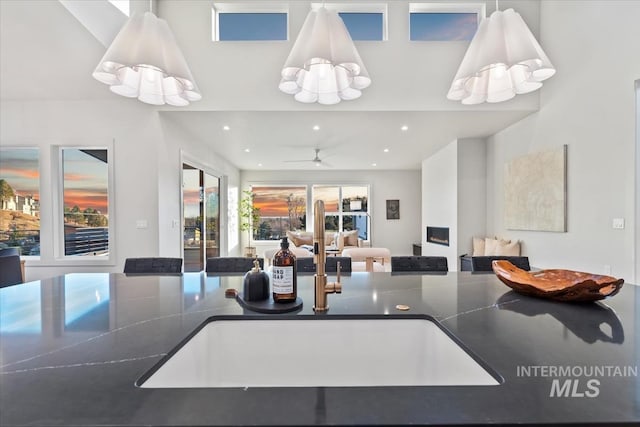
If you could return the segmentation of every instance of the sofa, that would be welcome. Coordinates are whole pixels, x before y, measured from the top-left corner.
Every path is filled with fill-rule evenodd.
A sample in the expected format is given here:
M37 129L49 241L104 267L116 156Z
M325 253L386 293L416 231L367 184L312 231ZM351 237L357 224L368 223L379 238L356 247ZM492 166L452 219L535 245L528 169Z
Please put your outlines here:
M490 261L498 259L510 261L520 268L527 267L524 269L529 270L528 258L521 256L521 242L517 240L510 240L494 237L473 237L472 246L472 255L464 254L460 256L460 271L473 271L474 258L478 258L476 261L477 264L485 264L487 258L490 266Z
M350 231L339 232L329 231L325 231L325 246L328 248L333 248L341 251L346 248L356 248L362 246L362 241L358 236L358 230L354 230ZM313 243L314 233L311 231L287 231L286 235L290 243L290 247L301 247L313 250Z

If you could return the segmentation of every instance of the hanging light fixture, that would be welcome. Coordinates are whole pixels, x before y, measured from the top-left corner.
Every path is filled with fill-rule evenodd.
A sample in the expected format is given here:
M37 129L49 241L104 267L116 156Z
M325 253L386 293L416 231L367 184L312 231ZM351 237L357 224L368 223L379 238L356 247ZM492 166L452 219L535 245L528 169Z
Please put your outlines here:
M499 12L496 0L496 10L489 18L482 21L464 57L447 95L447 99L460 101L464 104L494 103L509 100L517 94L523 94L539 89L542 85L542 81L552 76L556 71L548 58L520 15L512 9Z
M110 86L112 92L127 97L136 98L145 103L156 105L186 106L192 101L200 100L201 96L182 53L166 21L158 18L150 11L143 14L135 14L129 18L110 46L92 74L97 80Z
M361 90L371 85L371 80L344 23L337 13L326 9L324 5L316 10L311 10L307 17L282 70L279 89L285 93L294 95L295 100L305 103L335 104L343 100L352 100L361 96Z

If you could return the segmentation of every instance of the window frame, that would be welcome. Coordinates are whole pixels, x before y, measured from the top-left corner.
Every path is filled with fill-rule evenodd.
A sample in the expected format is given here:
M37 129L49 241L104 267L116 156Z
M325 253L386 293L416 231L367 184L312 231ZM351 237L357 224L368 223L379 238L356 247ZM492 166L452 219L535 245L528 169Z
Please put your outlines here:
M464 41L462 40L442 40L438 41L434 40L411 40L411 14L416 13L450 13L454 14L459 13L475 13L477 16L477 28L486 17L486 3L425 3L413 2L409 4L409 8L407 16L407 26L408 30L407 39L410 42L420 43L431 42L443 42ZM467 44L469 41L464 40Z
M303 224L305 227L305 231L309 231L310 216L309 213L311 212L309 198L310 184L299 184L293 183L289 184L285 183L250 183L249 186L249 191L254 191L254 188L266 187L275 188L279 187L286 188L294 188L299 187L300 189L304 188L305 196L305 223ZM278 242L279 240L270 239L266 240L255 239L254 236L256 233L256 228L254 225L252 232L250 244L257 243L274 242ZM310 223L313 224L313 221Z
M240 43L247 42L251 43L258 42L287 42L290 38L290 23L289 8L288 4L268 1L258 3L238 2L216 2L211 5L212 15L212 21L211 36L213 42L232 43ZM233 13L237 14L246 13L256 14L267 13L284 13L286 16L286 37L283 41L279 39L269 40L220 40L220 24L219 20L220 14Z
M43 181L43 159L41 147L33 145L28 145L26 146L4 146L0 147L0 152L10 150L33 150L37 152L38 184L38 197L39 213L38 217L40 221L40 225L38 231L39 235L40 255L32 255L21 253L20 257L24 260L40 260L42 255L42 247L43 227L42 211Z
M95 145L88 144L76 145L57 145L51 147L53 196L52 200L53 216L53 259L57 265L92 266L115 265L117 259L115 242L116 222L114 161L115 156L113 143ZM65 254L64 217L64 183L63 152L66 149L107 150L107 194L109 218L108 228L108 256L74 256Z
M388 7L387 3L334 3L315 2L311 3L311 10L318 10L319 8L324 6L328 10L334 11L337 13L382 13L382 40L353 40L358 43L367 42L383 42L388 40Z
M340 184L331 183L327 184L310 184L311 196L311 218L315 217L314 189L317 187L338 187L338 210L337 212L325 210L325 217L330 216L338 216L338 230L335 232L345 232L344 227L344 217L347 216L351 217L360 216L366 217L367 234L367 238L362 240L365 242L370 242L371 238L371 228L372 224L371 211L371 184L365 183L354 183ZM367 211L344 211L343 206L344 202L343 197L343 187L365 187L367 190Z

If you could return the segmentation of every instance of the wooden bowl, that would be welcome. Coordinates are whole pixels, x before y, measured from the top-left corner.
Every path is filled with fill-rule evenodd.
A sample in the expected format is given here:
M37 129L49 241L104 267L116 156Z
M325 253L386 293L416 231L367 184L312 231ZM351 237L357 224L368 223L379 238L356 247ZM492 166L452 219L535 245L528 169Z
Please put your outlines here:
M624 280L608 276L594 274L568 270L554 269L529 272L518 268L508 261L504 260L493 260L492 265L493 271L501 281L514 290L522 294L562 301L586 302L599 300L616 294L623 285Z

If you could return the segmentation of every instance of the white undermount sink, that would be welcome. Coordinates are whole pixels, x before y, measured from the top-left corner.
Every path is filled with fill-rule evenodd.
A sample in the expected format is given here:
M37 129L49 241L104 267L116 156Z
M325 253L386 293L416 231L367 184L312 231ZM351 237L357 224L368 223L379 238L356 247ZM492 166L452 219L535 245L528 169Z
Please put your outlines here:
M391 318L331 317L297 316L296 318L254 319L221 319L213 318L174 353L169 355L139 380L142 388L269 387L335 387L358 386L424 386L447 385L499 385L498 381L435 323L428 318Z

